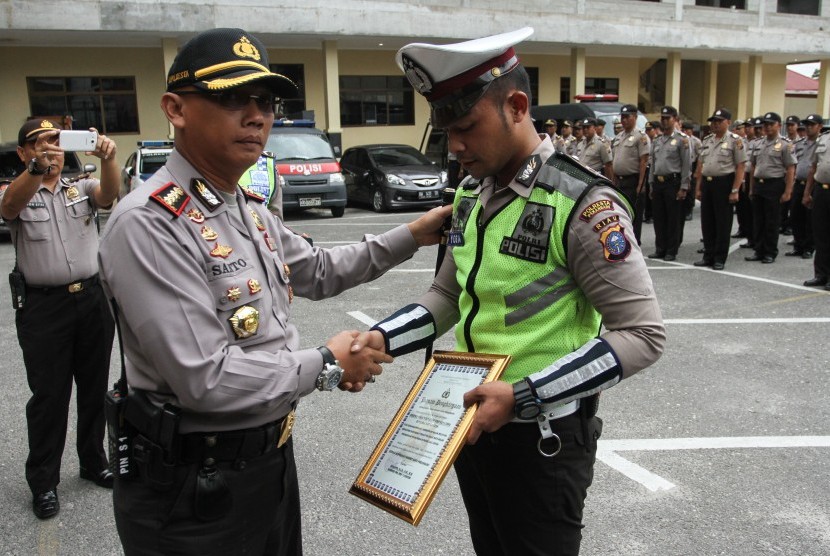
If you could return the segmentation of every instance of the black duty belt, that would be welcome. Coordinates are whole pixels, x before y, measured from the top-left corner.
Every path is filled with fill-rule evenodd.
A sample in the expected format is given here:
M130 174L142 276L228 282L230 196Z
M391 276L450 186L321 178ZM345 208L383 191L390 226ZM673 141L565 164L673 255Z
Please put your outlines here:
M730 173L732 174L728 174L720 176L705 176L705 182L724 181L734 181L735 173Z
M97 274L85 280L78 281L63 285L43 287L41 286L27 286L27 292L32 293L51 294L64 293L75 294L86 290L99 283L99 277Z
M673 174L659 175L655 175L656 180L661 183L668 181L679 180L680 178L681 177L679 173L671 173Z
M248 460L268 453L277 449L284 418L255 428L232 431L206 433L202 432L183 434L179 436L179 462L184 463L201 463L208 457L220 462L232 462L240 460Z
M639 179L639 174L634 174L630 175L621 175L617 177L622 180Z
M774 178L757 178L756 176L755 181L758 183L764 184L767 183L779 183L784 181L784 177Z

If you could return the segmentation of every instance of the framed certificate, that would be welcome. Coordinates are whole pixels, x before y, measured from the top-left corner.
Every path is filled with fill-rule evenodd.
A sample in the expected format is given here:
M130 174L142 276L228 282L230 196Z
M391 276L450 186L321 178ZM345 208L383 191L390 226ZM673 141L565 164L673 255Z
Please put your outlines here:
M418 525L450 467L455 460L464 444L477 407L463 408L463 394L479 385L498 379L509 363L510 356L486 354L436 351L422 372L350 489L351 493L414 525Z

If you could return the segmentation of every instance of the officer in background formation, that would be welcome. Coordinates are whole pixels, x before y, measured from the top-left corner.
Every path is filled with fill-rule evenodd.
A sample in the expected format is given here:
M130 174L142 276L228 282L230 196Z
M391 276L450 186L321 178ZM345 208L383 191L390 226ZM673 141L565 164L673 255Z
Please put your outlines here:
M77 425L76 430L80 477L106 488L112 488L112 479L103 445L105 428L104 405L114 328L107 304L99 283L97 258L98 236L95 220L95 209L110 206L117 197L120 177L115 142L99 134L92 155L101 160L101 180L85 177L73 180L63 179L64 151L59 145L59 127L49 120L36 119L26 122L19 130L17 154L27 168L0 195L0 212L10 228L16 253L13 291L17 332L32 396L26 406L29 452L25 467L25 476L33 496L33 512L41 520L56 515L60 509L57 488L68 423L68 413L73 380L76 385Z
M688 137L690 144L691 170L692 180L696 173L699 163L702 144L701 139L695 135L695 124L692 122L683 122L681 125L681 131ZM694 182L690 186L690 192L686 197L683 204L683 211L684 221L691 221L693 217L693 210L695 205ZM679 234L679 243L682 244L684 235L684 230L685 224L682 224Z
M830 291L830 132L826 132L817 137L811 160L811 165L803 198L802 203L812 211L812 220L815 255L813 262L814 268L814 277L805 281L804 286L823 286ZM809 115L806 123L808 131L811 124L821 129L822 116L817 114Z
M562 126L562 136L563 146L564 150L560 152L573 156L573 149L576 142L576 138L573 134L572 123L568 120L564 120Z
M581 122L584 138L577 152L577 157L582 164L603 175L613 182L614 176L612 165L612 156L610 146L600 138L596 128L596 120L592 118L584 118Z
M784 134L794 146L801 137L798 133L798 127L800 122L800 118L794 114L786 117L783 123ZM792 235L792 224L790 216L790 211L791 201L780 205L781 212L780 229L780 233L787 236Z
M302 349L289 313L294 294L313 299L329 297L374 278L413 255L420 246L438 242L440 225L451 208L434 209L414 222L361 242L326 250L310 246L267 210L261 197L238 187L239 178L260 156L271 127L278 98L297 94L292 81L269 70L267 49L257 38L240 29L215 29L198 34L181 48L169 71L161 108L175 130L175 147L165 166L118 205L103 236L99 256L103 286L112 300L121 331L129 389L124 416L131 439L131 474L115 479L114 517L125 554L302 554L299 497L291 434L294 412L300 398L316 390L361 389L391 358L377 351L350 352L353 333L339 333L318 348Z
M626 104L620 108L620 119L623 130L615 136L612 143L613 159L612 167L618 189L624 194L633 208L635 215L633 224L635 237L639 245L645 202L643 194L646 178L646 172L649 160L649 151L650 141L647 135L636 126L638 111L636 105Z
M752 202L754 230L753 236L754 254L744 258L748 261L760 261L766 264L773 263L778 253L778 241L782 214L781 205L789 202L792 193L796 161L793 143L788 139L780 136L781 118L777 113L767 112L763 118L764 138L756 141L755 147L750 156L752 167L750 182L750 197Z
M500 381L482 385L465 394L464 405L480 404L467 441L454 466L468 514L473 545L477 555L577 555L580 546L584 500L591 481L601 421L595 416L599 392L653 363L662 351L665 335L660 312L642 255L631 234L631 219L624 197L605 180L570 158L557 154L549 140L539 138L530 119L530 82L512 47L533 32L526 29L455 45L408 44L399 51L398 61L415 89L428 96L451 78L456 86L429 97L433 126L447 129L450 145L462 161L471 159L470 177L456 193L453 224L445 257L431 289L415 303L405 306L356 339L353 350L369 344L395 355L416 351L456 325L456 351L510 354L512 359ZM606 332L597 338L601 320ZM423 75L431 76L435 83L424 82Z
M813 155L822 124L821 114L810 114L798 123L804 127L807 134L794 142L794 149L797 162L792 196L790 206L790 219L793 235L793 249L785 253L786 256L800 257L806 259L812 258L814 250L811 210L803 204L804 194L809 173L812 166Z
M748 179L750 167L750 163L747 159L744 180L740 188L738 201L735 205L735 212L738 223L738 230L730 236L733 238L751 238L751 205L748 194ZM734 121L731 127L731 131L742 138L747 149L748 158L751 151L751 139L754 135L753 127L741 119Z
M595 127L595 131L600 140L602 141L610 147L611 142L609 138L605 133L605 129L606 121L601 118L594 118Z
M578 157L584 142L584 135L581 120L576 120L573 124L573 140L566 153L567 154L574 157Z
M565 145L564 141L562 137L556 133L557 129L557 121L553 119L549 119L544 122L545 131L550 138L557 152L565 153Z
M652 142L650 150L651 170L649 174L653 211L656 251L648 257L670 261L675 261L680 243L678 236L685 222L683 203L689 192L691 173L691 150L689 138L676 127L678 115L677 109L669 105L661 108L661 121L663 128L663 134Z
M695 266L711 266L715 271L724 269L728 254L733 215L732 205L737 202L739 189L742 182L747 155L743 141L739 136L728 131L732 113L725 109L717 109L709 119L712 132L703 139L699 166L696 175L696 198L701 201L701 222L704 244L703 258L695 262Z

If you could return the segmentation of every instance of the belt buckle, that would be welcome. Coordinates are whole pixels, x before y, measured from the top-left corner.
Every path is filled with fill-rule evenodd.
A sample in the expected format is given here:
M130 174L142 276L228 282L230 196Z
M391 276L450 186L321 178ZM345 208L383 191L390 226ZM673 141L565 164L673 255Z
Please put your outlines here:
M295 414L295 410L293 410L286 415L280 427L280 434L279 439L277 443L277 448L281 448L288 440L291 436L293 427L296 419Z
M758 179L759 183L764 183L764 178L760 178Z
M662 183L665 181L665 176L657 176L658 181Z
M707 176L706 179L706 181L710 182L713 181L713 177L711 176Z
M821 184L823 189L827 190L830 189L830 184Z
M76 282L76 283L69 284L67 288L69 292L70 293L77 293L83 290L83 283L81 282Z

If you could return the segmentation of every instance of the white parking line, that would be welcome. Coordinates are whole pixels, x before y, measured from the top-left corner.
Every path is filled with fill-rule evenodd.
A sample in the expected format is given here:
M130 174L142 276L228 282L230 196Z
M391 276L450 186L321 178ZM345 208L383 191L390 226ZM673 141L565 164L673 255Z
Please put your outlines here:
M826 323L830 322L830 318L817 317L815 318L736 318L730 319L726 318L718 319L664 319L664 324L770 324L774 323L781 324L799 324Z
M616 452L625 451L665 451L721 449L738 449L830 447L830 436L794 436L792 437L722 437L700 438L643 439L600 440L598 444L597 459L652 491L669 490L677 486L672 483L621 456Z
M378 322L364 313L360 311L351 311L346 314L352 317L366 325L371 327Z

